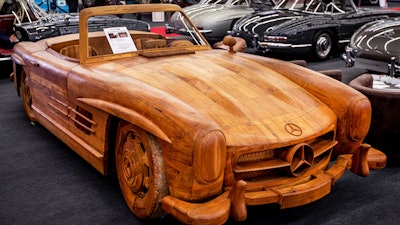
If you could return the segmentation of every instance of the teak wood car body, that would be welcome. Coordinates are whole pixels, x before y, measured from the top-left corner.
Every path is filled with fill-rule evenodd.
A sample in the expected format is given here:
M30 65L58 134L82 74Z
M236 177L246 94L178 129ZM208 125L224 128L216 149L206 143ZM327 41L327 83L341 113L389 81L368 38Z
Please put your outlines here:
M13 55L15 84L22 97L24 107L30 120L39 122L105 175L116 167L122 192L129 208L138 218L152 218L166 212L186 224L223 224L230 215L239 220L245 220L247 215L246 206L275 203L280 204L283 208L299 206L319 199L331 192L331 186L349 169L362 176L368 175L370 168L384 168L387 156L363 142L370 125L371 107L367 98L348 86L312 70L285 61L231 51L212 49L192 23L187 23L187 30L191 37L169 36L140 31L128 31L138 50L113 54L104 32L88 33L87 19L96 15L180 11L183 20L187 19L179 6L166 4L111 6L83 9L80 14L80 33L56 37L34 42L20 42L15 46ZM227 37L225 43L232 45L232 38Z

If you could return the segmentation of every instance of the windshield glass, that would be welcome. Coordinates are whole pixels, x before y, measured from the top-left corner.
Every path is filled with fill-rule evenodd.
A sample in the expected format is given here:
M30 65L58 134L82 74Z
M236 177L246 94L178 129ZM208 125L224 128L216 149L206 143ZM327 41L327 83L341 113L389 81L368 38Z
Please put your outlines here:
M352 12L356 11L353 1L337 0L281 0L274 8L274 9L297 10L308 12L317 13L327 13L332 14L339 13Z
M228 0L203 0L198 4L225 4L227 1Z
M203 0L198 4L218 4L235 5L250 5L250 0Z
M324 6L327 4L322 1L323 0L282 0L276 5L274 9L278 9L295 10L308 11L312 12L317 11L314 9L321 8L319 9L326 8L322 6ZM322 10L316 10L319 11L324 11Z

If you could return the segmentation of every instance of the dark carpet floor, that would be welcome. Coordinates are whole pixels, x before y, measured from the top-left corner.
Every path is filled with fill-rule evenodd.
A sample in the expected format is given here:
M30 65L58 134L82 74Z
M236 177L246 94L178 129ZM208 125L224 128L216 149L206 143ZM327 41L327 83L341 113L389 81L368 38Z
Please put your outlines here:
M117 180L113 177L104 177L40 125L34 126L29 123L24 113L21 101L14 90L12 82L3 77L0 81L0 225L60 225L83 224L87 225L162 224L174 225L179 223L169 216L153 221L142 222L136 219L127 208L120 192ZM295 208L282 210L275 206L260 206L248 208L248 219L240 223L231 219L226 224L273 225L341 225L349 224L358 225L383 225L400 224L400 168L391 165L381 171L372 171L368 177L363 178L348 172L337 182L329 195L311 204ZM309 64L315 70L337 68L339 64L336 59L325 64ZM346 71L349 75L344 77L344 82L353 78L359 71L350 73Z

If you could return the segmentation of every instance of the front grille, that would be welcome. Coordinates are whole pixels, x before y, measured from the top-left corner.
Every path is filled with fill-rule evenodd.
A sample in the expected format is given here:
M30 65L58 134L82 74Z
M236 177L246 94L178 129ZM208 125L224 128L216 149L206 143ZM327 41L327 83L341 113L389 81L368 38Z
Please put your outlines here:
M324 135L296 144L275 149L269 149L237 155L233 158L233 171L236 180L243 180L247 182L252 182L279 179L284 181L281 182L289 182L290 178L300 177L315 169L324 169L329 163L333 147L338 143L334 139L334 130Z

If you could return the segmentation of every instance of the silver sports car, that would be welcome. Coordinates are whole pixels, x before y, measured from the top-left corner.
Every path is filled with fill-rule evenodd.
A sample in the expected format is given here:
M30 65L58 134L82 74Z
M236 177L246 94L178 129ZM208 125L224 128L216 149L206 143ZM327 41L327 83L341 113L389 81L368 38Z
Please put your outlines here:
M268 9L272 8L275 5L273 0L203 0L198 4L186 7L183 9L192 21L203 34L208 41L212 43L222 40L227 33L233 26L236 21L241 18L256 11ZM168 29L172 29L175 31L180 31L182 34L186 30L182 25L177 14L172 15Z

